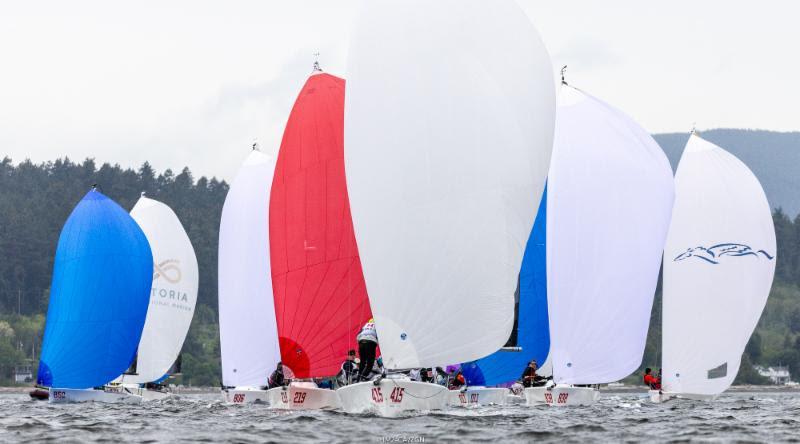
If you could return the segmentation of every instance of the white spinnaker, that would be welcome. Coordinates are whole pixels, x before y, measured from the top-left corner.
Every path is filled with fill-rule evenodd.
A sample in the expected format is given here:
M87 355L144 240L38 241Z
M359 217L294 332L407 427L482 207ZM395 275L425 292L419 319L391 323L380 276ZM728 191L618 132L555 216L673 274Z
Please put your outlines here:
M759 181L744 163L721 148L694 135L689 139L676 172L676 201L664 256L663 311L663 387L665 391L686 394L715 395L727 389L735 378L743 351L762 313L771 287L775 269L776 242L773 222L769 205Z
M548 303L551 336L550 354L555 382L569 384L590 384L616 381L636 370L642 359L664 243L669 225L674 196L674 186L671 167L662 150L647 132L622 112L595 98L571 87L562 86L558 102L554 148L548 180L547 236L547 269Z
M223 207L220 225L219 250L219 304L221 360L224 386L263 386L280 358L271 277L268 222L269 199L275 166L275 158L254 149L245 161L231 185Z
M122 380L127 383L143 383L155 381L165 375L178 357L191 324L197 298L199 274L196 256L190 241L180 221L172 209L163 203L142 196L130 212L131 216L141 228L146 236L152 250L154 263L153 281L149 306L141 339L137 350L136 375L123 375Z
M524 249L541 196L551 152L554 117L554 86L550 59L532 23L513 1L449 0L365 1L350 46L345 104L345 164L354 225L384 363L390 368L430 367L474 360L496 351L507 341L513 324L514 294Z

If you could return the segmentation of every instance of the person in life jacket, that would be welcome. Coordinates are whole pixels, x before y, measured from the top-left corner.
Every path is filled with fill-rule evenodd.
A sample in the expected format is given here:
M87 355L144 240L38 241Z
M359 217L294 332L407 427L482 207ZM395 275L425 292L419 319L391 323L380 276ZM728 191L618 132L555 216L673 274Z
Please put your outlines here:
M356 359L356 351L351 349L348 353L346 360L342 363L340 372L338 376L340 385L348 385L358 380L358 363Z
M276 369L270 376L268 380L268 387L269 389L277 387L282 387L288 385L288 383L284 377L283 368L282 362L278 362Z
M374 323L374 319L370 318L368 322L363 326L357 337L359 357L360 358L359 371L359 380L363 381L367 380L369 375L372 370L375 361L378 342L377 332Z
M532 360L529 364L525 369L521 377L522 385L525 387L535 387L540 386L545 384L547 379L543 377L538 375L536 372L538 368L536 360Z
M449 381L449 390L458 390L466 386L466 382L461 370L459 368L455 374Z
M648 386L651 390L660 390L661 388L660 378L656 378L656 377L652 375L652 371L651 368L646 368L645 373L643 379L644 384Z

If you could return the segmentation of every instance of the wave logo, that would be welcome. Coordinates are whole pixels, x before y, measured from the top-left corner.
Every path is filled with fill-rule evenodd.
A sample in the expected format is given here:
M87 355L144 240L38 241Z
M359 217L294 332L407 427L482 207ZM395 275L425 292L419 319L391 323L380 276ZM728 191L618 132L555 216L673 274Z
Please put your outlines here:
M749 246L743 244L731 243L722 243L707 248L702 246L690 248L685 252L677 256L673 261L676 262L691 258L696 258L712 264L719 264L723 257L736 257L753 256L757 258L765 258L772 261L775 257L763 250L754 250Z
M153 282L162 277L169 283L176 284L180 282L182 275L179 264L179 260L170 259L154 265Z

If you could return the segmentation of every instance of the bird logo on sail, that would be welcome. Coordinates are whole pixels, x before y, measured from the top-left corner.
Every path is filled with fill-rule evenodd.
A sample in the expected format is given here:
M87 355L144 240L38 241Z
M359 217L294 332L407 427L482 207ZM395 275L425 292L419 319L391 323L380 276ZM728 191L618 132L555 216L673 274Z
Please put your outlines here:
M759 258L763 257L769 260L773 260L774 256L763 250L754 250L749 246L743 244L733 243L724 243L709 247L699 246L691 248L674 258L674 262L676 262L691 258L696 258L712 264L718 264L722 261L724 257L742 257L749 256Z
M182 279L182 274L179 265L179 261L174 259L170 259L154 265L153 282L162 277L168 282L172 284L177 284Z

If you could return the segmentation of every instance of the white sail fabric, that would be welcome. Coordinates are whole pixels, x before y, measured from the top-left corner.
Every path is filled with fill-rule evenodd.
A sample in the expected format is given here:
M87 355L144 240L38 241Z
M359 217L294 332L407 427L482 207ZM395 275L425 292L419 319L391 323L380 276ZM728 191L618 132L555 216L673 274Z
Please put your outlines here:
M554 119L554 87L550 59L532 23L513 1L449 0L386 0L365 2L350 46L345 111L345 162L355 230L384 363L390 368L430 367L474 360L496 351L507 341L513 324L514 294L524 249L541 197L551 150Z
M760 317L770 290L775 270L776 238L769 205L760 183L746 165L725 150L694 135L689 139L676 172L676 202L664 256L663 313L663 389L668 392L704 395L717 395L729 387L737 374L742 353Z
M124 375L119 379L126 383L144 383L158 380L165 375L178 357L192 321L197 298L199 274L196 256L188 236L175 213L166 205L158 201L142 196L130 212L131 216L138 224L147 238L153 254L153 280L148 311L137 353L136 374Z
M569 384L592 384L616 381L636 370L642 359L664 243L669 225L674 196L674 185L670 165L662 150L647 132L622 112L595 98L571 87L562 86L558 104L554 147L548 182L547 235L547 280L551 343L550 354L555 382Z
M218 276L221 362L224 386L265 386L269 376L280 359L271 277L268 222L269 199L275 166L275 159L254 149L245 161L231 185L223 207L220 225Z

